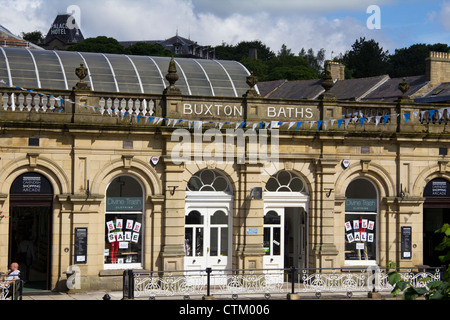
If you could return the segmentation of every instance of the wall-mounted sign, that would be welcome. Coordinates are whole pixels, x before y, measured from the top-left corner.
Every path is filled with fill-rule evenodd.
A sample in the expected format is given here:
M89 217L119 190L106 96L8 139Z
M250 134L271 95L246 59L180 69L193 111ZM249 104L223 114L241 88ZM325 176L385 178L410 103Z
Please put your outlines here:
M437 178L430 181L426 186L424 190L424 197L450 197L450 183L446 180L441 178Z
M75 228L75 251L74 249L75 256L74 263L77 264L82 264L87 263L87 228Z
M11 187L11 194L51 194L53 193L51 184L45 177L39 174L35 173L27 173L18 177L13 183Z
M376 212L377 210L377 200L375 199L364 199L355 198L351 199L346 199L345 202L345 211L348 212Z
M410 227L401 227L401 258L404 259L411 259L412 254L412 250L410 249L412 248L411 243L412 228Z
M342 160L342 165L344 168L348 168L350 164L350 160L346 159Z
M156 166L159 162L160 158L157 156L152 156L150 160L151 164L154 166Z
M142 197L107 197L106 207L106 211L141 211L143 207L143 201Z

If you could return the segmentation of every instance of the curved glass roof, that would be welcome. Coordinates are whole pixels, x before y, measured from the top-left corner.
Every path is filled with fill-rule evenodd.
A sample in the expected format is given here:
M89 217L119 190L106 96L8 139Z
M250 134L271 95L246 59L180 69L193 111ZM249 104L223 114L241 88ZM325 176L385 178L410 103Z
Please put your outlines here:
M87 67L89 75L85 80L91 86L92 90L98 91L136 93L161 94L169 84L165 78L169 65L170 57L156 57L62 51L33 50L18 48L0 48L0 78L11 85L29 89L54 89L71 90L78 81L75 70L82 62ZM245 81L250 72L242 65L235 61L175 58L179 79L176 84L183 94L188 95L241 97L249 88Z

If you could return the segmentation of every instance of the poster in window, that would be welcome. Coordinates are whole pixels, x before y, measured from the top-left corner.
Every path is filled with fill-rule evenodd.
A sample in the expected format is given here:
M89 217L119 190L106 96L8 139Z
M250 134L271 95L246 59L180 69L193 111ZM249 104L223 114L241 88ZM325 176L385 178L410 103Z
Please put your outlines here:
M346 231L348 231L352 230L351 224L350 221L346 221L345 223L345 227Z
M355 229L359 229L359 220L353 220L353 228Z
M362 219L361 222L361 227L362 229L366 229L368 224L368 220L366 219Z
M127 219L126 224L126 229L130 229L130 231L133 227L134 220L133 222L133 220Z
M114 233L109 233L108 235L108 239L109 243L115 242L116 241L116 237Z
M113 221L109 221L106 223L107 225L108 232L109 230L110 232L115 229L115 227Z
M368 222L368 224L367 229L372 230L374 230L375 222L371 220Z
M139 232L141 227L141 223L137 222L136 221L134 226L133 231L138 233Z
M137 243L139 239L139 233L134 232L132 235L132 242Z
M123 220L121 219L116 219L116 228L118 229L122 229L123 225Z
M373 233L369 233L368 236L368 242L373 242L374 240L374 234Z
M350 234L347 234L347 238L349 243L352 243L354 240L353 234L352 233L348 233Z

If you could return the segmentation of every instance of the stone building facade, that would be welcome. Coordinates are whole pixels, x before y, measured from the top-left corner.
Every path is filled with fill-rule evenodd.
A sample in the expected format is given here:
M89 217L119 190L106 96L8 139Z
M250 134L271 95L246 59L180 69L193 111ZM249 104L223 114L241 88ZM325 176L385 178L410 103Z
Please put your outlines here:
M447 126L450 104L417 103L407 96L408 84L403 82L393 102L339 100L331 92L332 83L317 99L264 98L260 95L256 81L242 66L210 61L201 62L206 75L215 62L225 80L217 82L219 71L208 73L206 87L194 85L201 78L191 69L198 64L192 60L157 58L164 84L157 93L148 91L142 76L139 90L120 90L125 79L131 88L131 75L121 78L118 67L111 83L97 76L106 74L93 61L107 57L111 67L119 57L112 55L80 55L75 77L75 62L66 65L69 56L59 53L66 80L51 87L29 84L22 88L11 67L20 51L6 51L11 71L1 74L5 64L0 64L0 77L10 77L8 84L0 88L1 107L0 164L0 265L6 267L10 261L20 258L19 243L24 237L33 243L34 259L29 276L42 281L48 289L65 290L74 267L78 270L80 290L121 289L123 270L138 269L157 271L200 269L210 266L215 269L258 269L299 267L336 268L356 266L384 266L392 260L402 267L435 265L430 232L448 218L450 169L447 152L450 142ZM153 76L136 67L136 74ZM195 94L201 87L210 93ZM221 88L230 94L218 94ZM140 62L130 57L135 66Z

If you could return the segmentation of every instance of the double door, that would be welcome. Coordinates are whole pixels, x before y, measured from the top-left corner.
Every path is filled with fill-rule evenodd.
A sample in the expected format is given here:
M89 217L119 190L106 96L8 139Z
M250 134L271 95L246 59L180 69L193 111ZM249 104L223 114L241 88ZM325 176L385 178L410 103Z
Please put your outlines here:
M186 211L185 232L185 270L204 270L209 267L215 270L222 270L227 268L231 260L229 258L230 254L229 250L231 246L229 242L231 238L230 236L229 219L230 215L228 209L224 208L191 208Z

